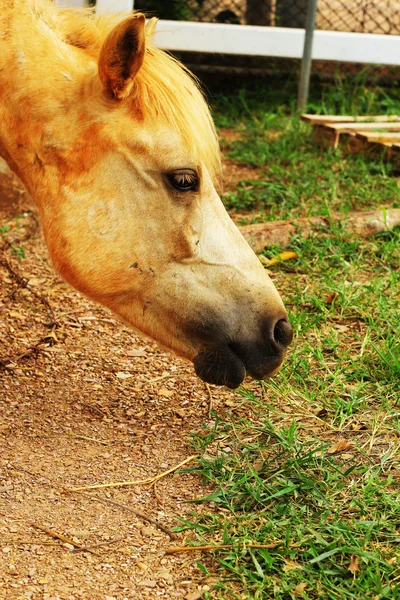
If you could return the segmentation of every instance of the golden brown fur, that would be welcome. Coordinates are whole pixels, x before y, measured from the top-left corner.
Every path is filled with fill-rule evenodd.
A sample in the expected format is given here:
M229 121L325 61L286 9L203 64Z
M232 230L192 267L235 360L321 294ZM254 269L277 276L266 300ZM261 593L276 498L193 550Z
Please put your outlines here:
M133 89L130 93L133 109L139 118L142 116L150 121L162 118L183 135L185 143L199 154L199 158L218 178L220 167L220 152L214 125L210 113L205 104L196 79L183 64L170 55L152 45L151 40L156 19L152 19L146 26L146 51L143 64L138 72ZM89 56L97 60L104 40L118 23L125 19L124 15L96 15L92 9L80 10L68 10L58 9L52 17L58 35L68 43L81 49ZM180 99L177 103L177 93Z
M246 368L261 377L275 370L283 358L282 330L274 340L275 323L287 320L282 301L259 262L226 213L216 189L220 165L220 156L214 126L207 106L193 77L178 61L150 44L155 22L146 24L143 15L97 16L91 11L59 10L48 0L0 0L0 153L27 186L40 211L45 238L55 267L68 282L91 298L109 307L129 324L184 357L194 361L198 373L208 381L236 386L242 381ZM185 191L179 184L187 178L195 184Z

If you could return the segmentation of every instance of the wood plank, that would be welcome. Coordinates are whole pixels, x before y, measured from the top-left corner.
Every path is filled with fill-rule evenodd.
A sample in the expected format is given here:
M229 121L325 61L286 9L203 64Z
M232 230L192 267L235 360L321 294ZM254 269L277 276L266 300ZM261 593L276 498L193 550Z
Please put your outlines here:
M364 141L364 142L391 146L396 143L400 143L400 132L385 132L372 131L365 133L356 133L357 138Z
M383 123L373 122L352 122L348 123L336 123L326 124L322 126L339 131L341 130L366 131L382 130L400 131L400 122L387 122Z
M364 122L380 122L384 123L389 122L400 122L400 116L395 115L391 116L383 115L359 116L356 117L347 115L346 116L334 115L324 115L302 114L300 118L302 121L307 122L313 124L326 124Z
M357 137L373 142L389 143L391 144L396 143L400 143L400 131L398 132L378 132L356 133Z
M220 53L238 55L271 56L293 58L301 58L303 54L305 29L224 24L161 20L157 24L154 40L156 46L170 50L190 52ZM346 62L357 62L365 64L400 65L400 36L394 35L359 33L316 30L314 36L312 59Z

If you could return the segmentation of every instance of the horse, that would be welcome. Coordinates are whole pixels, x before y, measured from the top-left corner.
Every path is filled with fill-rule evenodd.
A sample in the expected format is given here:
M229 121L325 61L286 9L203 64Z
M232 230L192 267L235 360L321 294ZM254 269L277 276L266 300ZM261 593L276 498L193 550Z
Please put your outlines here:
M90 9L60 9L49 0L0 0L0 153L36 201L49 254L58 273L78 291L105 306L135 330L193 363L196 374L206 382L236 389L247 375L263 380L278 371L293 335L283 302L261 264L228 215L219 196L221 159L215 127L206 101L196 79L178 60L151 44L156 22L137 12L120 15L97 15Z

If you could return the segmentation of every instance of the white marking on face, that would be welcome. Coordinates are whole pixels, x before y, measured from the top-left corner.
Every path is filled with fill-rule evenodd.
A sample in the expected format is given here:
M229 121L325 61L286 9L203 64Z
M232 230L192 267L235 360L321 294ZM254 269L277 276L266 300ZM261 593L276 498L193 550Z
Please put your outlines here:
M117 206L114 200L103 201L97 200L87 208L86 220L90 230L95 237L106 239L114 242L123 230L123 221L121 211Z
M25 67L26 63L26 59L25 52L22 50L21 50L16 53L16 60L17 66L21 68Z

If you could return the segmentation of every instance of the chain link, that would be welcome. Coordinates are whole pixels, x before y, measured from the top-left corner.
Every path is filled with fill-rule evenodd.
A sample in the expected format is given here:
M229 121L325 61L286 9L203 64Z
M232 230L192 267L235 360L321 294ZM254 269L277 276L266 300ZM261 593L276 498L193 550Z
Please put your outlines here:
M165 19L198 21L222 23L293 27L303 28L305 24L308 0L136 0L134 7ZM389 34L400 34L400 0L319 0L318 7L316 28L326 30Z

